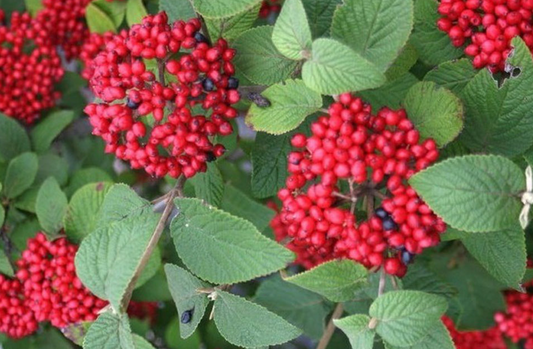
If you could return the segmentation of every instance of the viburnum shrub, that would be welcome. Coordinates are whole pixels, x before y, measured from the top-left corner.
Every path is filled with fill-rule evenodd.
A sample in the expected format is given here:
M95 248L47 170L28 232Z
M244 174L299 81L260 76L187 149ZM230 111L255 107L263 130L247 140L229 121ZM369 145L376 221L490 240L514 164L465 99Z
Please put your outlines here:
M529 221L533 196L533 1L521 0L28 0L0 2L0 349L141 349L228 348L365 349L533 349L533 227Z

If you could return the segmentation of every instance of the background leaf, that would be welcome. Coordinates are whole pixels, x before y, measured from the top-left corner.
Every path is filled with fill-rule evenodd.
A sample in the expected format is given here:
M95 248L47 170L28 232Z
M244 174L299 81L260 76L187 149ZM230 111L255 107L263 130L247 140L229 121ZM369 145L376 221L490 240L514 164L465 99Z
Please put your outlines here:
M301 0L286 0L278 17L275 24L272 36L272 41L280 53L291 59L298 60L306 58L304 52L311 48L312 41L312 37L305 10Z
M232 16L245 11L260 3L261 0L234 0L230 1L222 0L194 0L194 7L196 8L197 12L207 18L219 18Z
M348 337L350 341L352 348L363 349L373 349L374 343L375 331L368 328L368 325L370 321L370 317L366 315L362 314L357 314L359 315L354 315L340 319L333 320L335 325L343 331Z
M224 190L224 184L222 176L216 164L212 162L207 164L207 171L205 172L196 174L190 181L193 185L195 189L196 197L214 206L219 206L221 201Z
M145 8L143 3L142 0L128 0L127 5L126 13L126 17L127 23L131 26L137 23L141 23L143 16L144 18L147 14L146 8Z
M0 130L2 130L2 137L0 137L0 160L8 161L21 154L30 150L30 141L24 129L15 120L1 113L0 114Z
M67 211L68 201L66 196L61 189L59 185L54 177L49 177L42 185L39 190L35 207L37 216L40 224L49 237L55 237L63 227L63 219Z
M180 20L187 20L196 17L196 13L194 9L190 0L159 0L159 7L160 11L164 11L168 14L169 22Z
M61 132L61 131L71 123L74 117L74 113L71 111L59 111L50 114L36 125L31 132L32 145L37 153L42 153L48 149L49 149L52 142Z
M36 176L38 168L38 160L36 154L27 152L22 154L11 160L8 166L3 185L3 192L6 198L12 199L20 195L32 185Z

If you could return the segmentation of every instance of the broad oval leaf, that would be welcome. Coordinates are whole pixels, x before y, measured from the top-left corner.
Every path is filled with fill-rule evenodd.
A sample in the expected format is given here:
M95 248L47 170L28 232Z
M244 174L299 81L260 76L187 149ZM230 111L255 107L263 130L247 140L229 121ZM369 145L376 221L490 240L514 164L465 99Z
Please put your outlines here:
M366 315L362 314L358 314L339 319L333 319L334 324L344 332L347 336L353 349L372 349L374 344L375 331L370 329L369 329L368 325L370 321L370 317Z
M74 118L74 113L71 111L58 111L48 115L33 128L31 132L31 138L33 146L36 152L40 154L48 150L53 140L60 134L62 130L70 124Z
M27 134L22 126L14 119L9 117L4 114L0 113L0 130L2 130L2 137L0 137L0 160L8 161L21 154L30 151L30 141Z
M33 184L38 170L38 159L35 153L31 153L27 152L20 155L10 161L6 173L3 185L4 194L7 198L11 199L16 197L23 193Z
M203 16L207 18L218 18L229 17L245 11L253 7L261 2L261 0L234 0L230 1L224 0L194 0L194 6L197 12Z
M129 0L127 3L126 13L126 17L127 23L131 26L137 23L141 23L143 17L147 16L147 11L142 1L143 0Z
M306 85L312 89L323 94L331 95L354 91L358 91L380 87L386 80L382 72L374 65L346 46L339 42L332 39L322 38L314 41L312 47L312 57L304 63L302 70L302 78Z
M303 7L302 0L286 0L283 5L281 12L278 17L275 24L272 36L272 41L280 53L291 59L298 60L306 58L306 51L310 50L312 42L312 36L304 6Z
M40 225L49 237L55 237L59 231L63 228L63 219L66 213L68 205L68 199L60 187L57 181L54 177L49 177L42 185L39 190L36 201L35 209Z
M277 271L293 260L293 253L273 241L263 236L250 222L204 204L199 199L179 198L174 201L180 212L171 225L171 233L178 253L182 260L189 270L202 279L219 284L230 284L245 281Z
M89 27L91 32L94 32L102 34L109 31L116 32L116 27L114 22L112 18L110 18L108 14L95 4L91 2L86 8L86 15L87 23Z
M437 215L454 228L468 232L488 232L506 229L514 225L518 220L519 213L522 207L519 195L525 188L525 179L521 169L510 160L499 156L471 155L446 160L418 173L410 178L409 182L423 199Z

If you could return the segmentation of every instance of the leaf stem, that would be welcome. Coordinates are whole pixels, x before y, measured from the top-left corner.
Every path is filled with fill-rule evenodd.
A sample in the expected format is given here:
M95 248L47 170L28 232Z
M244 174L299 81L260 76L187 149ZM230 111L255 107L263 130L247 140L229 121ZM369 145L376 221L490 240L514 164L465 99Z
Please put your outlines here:
M135 272L127 287L121 302L121 309L125 311L127 308L131 299L136 283L147 264L160 239L169 218L174 208L174 199L177 197L183 197L183 189L186 179L182 174L178 179L174 188L169 192L164 210L157 224L150 240L135 270Z
M344 310L343 308L343 304L342 303L338 303L322 336L318 344L316 349L325 349L329 343L333 334L335 330L335 326L333 322L334 319L339 319L342 314Z

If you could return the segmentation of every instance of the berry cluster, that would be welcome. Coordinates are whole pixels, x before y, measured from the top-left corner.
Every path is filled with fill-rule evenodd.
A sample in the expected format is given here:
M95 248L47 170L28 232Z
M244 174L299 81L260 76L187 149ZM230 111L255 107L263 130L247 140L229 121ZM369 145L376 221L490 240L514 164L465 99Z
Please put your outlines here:
M157 313L159 306L157 302L143 302L131 301L128 307L127 312L129 316L143 320L148 320L149 323L154 325L157 318Z
M106 39L105 49L92 60L90 86L102 103L94 103L87 106L84 111L89 115L94 134L100 136L106 143L106 152L115 154L118 158L129 162L134 169L144 168L148 174L157 177L168 175L175 177L182 175L189 177L206 170L206 162L221 156L225 150L222 145L212 143L214 137L229 135L234 131L229 120L237 116L237 111L231 106L239 101L238 80L231 76L236 72L231 62L236 52L227 46L227 42L221 39L211 46L200 32L201 24L197 18L185 22L179 21L169 25L165 12L143 18L142 24L133 25L130 30Z
M281 3L280 5L281 0L264 0L261 4L261 6L259 12L259 17L262 18L267 18L272 14L278 14L281 10Z
M452 320L443 316L442 320L449 332L455 345L456 349L506 349L507 347L503 338L502 334L498 328L499 327L492 327L491 329L483 331L458 331L455 326Z
M0 25L0 111L10 116L21 120L29 124L35 121L39 116L40 112L55 105L55 101L61 96L54 89L54 84L60 80L64 73L59 56L56 51L53 43L48 37L47 33L36 25L28 13L21 14L13 12L10 26ZM0 19L5 16L0 9Z
M375 115L371 115L371 106L347 93L340 95L339 101L329 106L329 115L321 117L311 125L312 135L295 134L290 143L301 150L291 152L288 157L288 177L285 187L278 192L278 197L282 202L281 210L271 223L279 239L289 239L291 248L298 253L303 250L310 258L300 255L300 259L306 259L304 265L311 266L322 261L334 258L347 258L355 260L370 268L383 266L389 274L403 276L406 271L406 265L425 248L436 245L440 241L439 234L446 230L446 226L416 194L406 181L416 172L424 169L437 160L438 152L435 142L430 139L420 142L419 134L403 110L394 111L384 107ZM364 200L369 220L357 224L355 212ZM381 207L374 211L375 199L381 200Z
M504 71L506 59L511 51L511 40L519 35L533 52L533 31L532 20L533 0L441 0L438 10L442 17L438 20L437 25L439 29L447 33L451 39L454 46L459 47L467 43L465 53L473 58L473 64L475 68L479 69L487 66L492 72Z
M83 63L84 67L81 73L81 75L84 79L89 80L94 73L93 66L93 60L95 59L99 52L105 50L106 45L113 40L114 32L107 32L103 34L97 33L91 33L87 39L83 42L80 53L79 58Z

